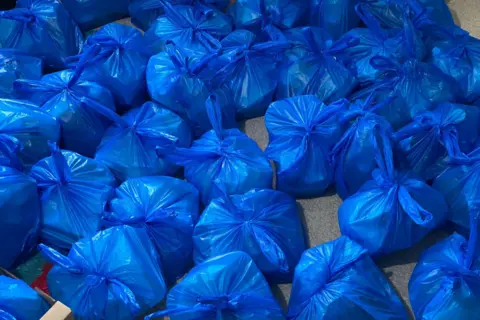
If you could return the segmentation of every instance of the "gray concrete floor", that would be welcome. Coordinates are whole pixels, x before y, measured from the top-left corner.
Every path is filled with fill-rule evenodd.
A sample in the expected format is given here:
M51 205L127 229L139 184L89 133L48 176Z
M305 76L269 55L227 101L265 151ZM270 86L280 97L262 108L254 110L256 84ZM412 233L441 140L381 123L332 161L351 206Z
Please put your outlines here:
M342 200L336 195L330 195L319 198L302 200L298 200L303 212L310 245L312 247L336 239L340 234L337 216L337 210ZM412 248L386 256L377 261L377 265L382 268L385 274L391 282L409 309L408 288L408 283L411 274L421 253L436 242L449 234L447 232L439 231L432 234L419 244ZM463 28L469 31L473 36L480 37L480 0L449 0L448 3L458 24ZM260 147L265 148L268 143L268 136L264 123L263 117L247 120L244 127L247 135L256 140ZM286 307L290 296L291 284L285 284L273 289L283 306Z

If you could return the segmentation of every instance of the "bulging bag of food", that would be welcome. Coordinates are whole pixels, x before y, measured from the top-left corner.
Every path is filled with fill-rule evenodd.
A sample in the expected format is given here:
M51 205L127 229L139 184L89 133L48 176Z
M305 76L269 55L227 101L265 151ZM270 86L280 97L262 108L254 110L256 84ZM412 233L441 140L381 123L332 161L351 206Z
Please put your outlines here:
M106 226L125 225L145 229L153 243L162 261L164 275L168 284L172 284L186 273L193 264L193 244L192 240L193 230L199 215L199 197L198 190L192 185L185 181L171 177L161 176L154 176L129 179L122 184L115 190L115 195L109 203L103 219Z
M16 79L27 79L38 80L42 77L43 71L43 63L41 59L22 52L15 49L0 49L0 98L14 98L14 88L13 86Z
M77 0L62 0L62 3L78 24L81 29L85 32L123 18L128 16L128 9L130 0L95 0L91 1Z
M320 27L324 29L333 36L334 39L338 39L349 30L356 27L360 24L360 20L355 11L355 5L363 0L310 0L309 17L310 25Z
M157 319L168 315L171 320L211 320L226 319L232 317L236 319L255 319L284 320L285 316L278 303L275 299L266 280L251 258L245 253L237 251L212 258L196 266L174 287L170 291L167 298L167 310L156 312L146 317L145 320Z

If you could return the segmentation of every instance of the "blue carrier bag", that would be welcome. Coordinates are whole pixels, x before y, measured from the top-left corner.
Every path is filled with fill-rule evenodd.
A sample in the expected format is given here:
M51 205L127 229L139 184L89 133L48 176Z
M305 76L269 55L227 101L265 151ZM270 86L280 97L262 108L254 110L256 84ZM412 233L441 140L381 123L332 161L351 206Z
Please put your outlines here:
M306 27L297 33L287 33L288 41L292 42L294 48L301 47L310 54L304 54L297 59L288 63L283 62L280 78L276 95L276 99L278 100L299 95L316 95L323 103L330 103L346 96L356 87L357 83L352 73L340 63L334 57L336 51L331 50L332 44L331 38L323 29ZM340 47L335 50L342 49Z
M106 166L99 162L70 151L60 150L56 145L52 145L52 155L40 161L31 168L30 176L36 180L41 201L42 214L41 221L41 241L58 250L68 251L74 242L84 237L93 235L100 229L102 216L107 202L113 194L115 183L115 179Z
M275 162L276 170L276 188L297 197L314 197L321 196L333 181L334 169L330 160L330 152L334 145L341 138L343 125L339 125L340 118L347 103L342 100L327 106L316 97L307 95L289 98L272 103L268 109L265 118L265 125L269 134L269 143L265 151L270 159Z
M376 111L384 107L390 103L389 99L374 105L371 95L366 101L358 100L353 103L345 102L346 106L342 111L339 121L339 125L345 126L345 130L342 136L334 146L331 153L331 162L334 167L334 179L337 192L342 199L344 199L357 192L364 183L371 179L371 173L377 166L375 159L375 144L382 145L382 137L389 137L393 131L389 123L383 117L378 115Z
M14 49L0 49L0 98L10 98L14 97L14 90L13 85L16 79L27 79L38 80L42 77L43 69L43 63L41 59L19 51Z
M49 310L49 306L38 293L24 282L18 279L14 279L0 274L0 318L7 320L26 320L41 319L45 313Z
M444 166L443 159L447 155L451 157L455 156L459 151L468 152L473 150L478 137L478 132L480 125L480 110L478 107L447 103L443 103L433 110L418 114L411 123L397 131L392 137L393 140L396 144L396 158L400 168L410 170L428 180L435 178L439 170Z
M115 103L109 90L94 82L79 79L82 68L76 70L65 70L43 76L41 80L17 80L14 85L15 93L18 98L31 101L56 118L61 123L61 147L88 157L93 157L98 146L115 113Z
M147 42L140 31L133 27L117 23L111 23L104 26L87 39L84 50L78 55L71 57L67 60L70 66L84 69L80 79L95 82L110 90L114 97L117 107L119 111L124 111L141 104L147 99L146 80L146 69L151 53L147 46Z
M130 0L62 0L62 3L72 16L79 26L84 31L88 31L92 29L97 28L128 16L128 9Z
M156 19L165 13L165 7L179 5L197 5L204 6L212 10L216 9L223 10L230 4L230 0L130 0L129 10L132 23L139 28L145 31L154 23Z
M213 199L203 212L195 228L193 238L195 250L194 259L196 264L201 263L207 259L233 251L244 251L253 259L260 270L271 283L287 283L292 281L294 269L306 247L303 229L295 199L282 192L268 189L253 189L246 193L228 196L223 189L218 198Z
M469 204L471 224L470 235L468 240L460 234L454 234L434 245L423 253L415 267L409 282L409 296L413 311L417 319L433 319L437 320L460 319L467 319L476 320L480 319L480 307L478 303L480 299L480 270L479 241L478 236L480 204L478 198Z
M50 293L54 299L61 301L70 307L75 315L75 319L84 320L129 320L134 319L152 308L162 301L166 293L166 287L161 270L160 260L146 231L128 226L120 226L101 231L92 237L84 238L73 245L69 253L65 256L53 249L41 244L40 250L45 258L54 264L53 269L48 273L47 282Z
M158 18L152 26L146 31L145 36L151 49L155 52L163 51L166 42L172 42L183 49L189 57L201 57L206 54L214 52L220 49L220 40L232 31L232 25L228 16L222 12L202 5L182 5L172 6L166 3L164 7L166 11L165 14Z
M279 74L279 66L286 49L291 48L291 43L286 40L257 43L255 34L246 30L236 30L230 34L221 41L221 45L223 54L213 63L211 69L218 70L213 76L211 82L214 88L219 88L225 86L231 91L238 118L245 119L263 116L268 106L272 101L277 86Z
M389 30L382 28L379 22L368 10L364 4L358 4L355 8L357 13L368 28L356 28L348 32L333 44L332 48L335 52L336 58L350 70L361 84L365 85L379 77L380 71L376 69L370 64L370 60L376 56L387 57L399 63L408 59L409 55L405 34L405 28ZM415 57L421 61L426 56L426 49L424 45L421 41L414 42Z
M58 142L60 135L60 128L59 124L55 118L35 105L25 101L5 99L0 99L0 134L5 134L13 137L18 140L21 147L19 151L19 157L24 167L28 170L31 166L44 157L48 155L50 151L48 142Z
M293 27L307 24L308 0L237 0L228 10L228 14L232 17L234 25L236 29L246 29L256 34L261 41L271 40L273 41L282 39L282 31L287 30Z
M76 55L81 50L83 43L83 36L78 26L72 19L69 14L60 1L56 0L16 0L17 7L11 10L5 11L0 11L0 48L13 48L25 52L42 59L48 68L53 69L63 69L65 65L64 59L72 55Z
M367 320L375 319L390 320L407 320L408 318L405 308L391 285L383 273L375 264L366 250L346 236L341 236L340 238L305 251L296 269L289 304L287 318L293 320L344 319Z
M214 92L222 109L224 123L223 124L224 128L232 128L236 127L235 116L235 108L230 90L226 86L215 89L212 89L206 77L202 74L205 70L210 69L207 64L218 57L218 53L208 54L198 60L190 58L179 46L167 45L164 51L152 57L149 62L147 69L147 82L149 93L153 100L163 105L179 114L188 120L189 124L194 130L195 136L199 136L212 128L205 107L205 103L208 97Z
M180 148L173 141L166 139L157 147L157 152L171 162L184 167L184 177L199 190L203 204L207 206L214 197L214 181L218 179L220 183L224 183L227 195L245 193L254 188L271 188L273 176L272 168L266 156L254 141L238 129L222 129L222 115L219 107L213 96L207 100L206 107L213 129L209 131L193 142L191 148Z
M0 267L10 269L15 267L26 259L34 248L37 243L40 219L40 204L35 181L27 175L20 171L22 166L16 155L17 152L21 147L18 140L11 136L4 134L0 134L0 221L3 221L0 225ZM0 293L0 311L2 308L2 302L3 295Z
M167 283L174 284L193 264L193 245L192 238L193 230L199 214L199 197L198 190L187 182L172 177L160 176L144 177L127 180L117 188L113 199L109 202L108 211L103 218L106 226L127 225L137 228L142 228L146 230L162 260L163 270Z
M131 110L121 117L117 117L114 123L108 128L94 158L106 164L119 181L137 177L159 175L174 175L178 168L173 163L157 155L155 148L164 141L176 140L179 147L189 147L191 143L191 132L187 123L175 113L153 102L147 102L140 107Z
M471 36L463 29L456 27L452 30L445 28L448 32L444 32L444 40L434 42L429 61L445 73L453 77L457 82L460 88L462 101L466 103L471 103L480 98L480 40Z
M477 146L473 151L467 154L460 153L454 157L446 159L446 168L437 176L432 185L437 190L443 194L449 207L449 220L462 227L468 229L470 226L470 214L469 203L474 200L480 198L480 187L478 181L480 181L480 146Z
M372 255L377 256L408 248L416 244L430 232L438 227L446 220L448 213L448 207L442 194L409 172L398 172L394 169L391 146L388 138L383 137L383 147L376 145L374 140L374 147L376 151L376 158L379 168L374 170L372 174L373 179L365 183L358 192L345 200L339 208L338 213L339 224L341 233L351 238L369 251Z
M363 0L305 0L310 2L309 15L309 21L311 26L317 26L322 28L332 35L334 39L338 39L349 30L356 27L360 24L360 19L355 10L355 5Z
M285 320L284 314L274 297L267 282L251 258L245 253L237 251L212 258L193 268L169 293L167 297L167 310L156 312L146 317L145 320L158 319L168 315L171 320L225 320L229 319L248 320Z

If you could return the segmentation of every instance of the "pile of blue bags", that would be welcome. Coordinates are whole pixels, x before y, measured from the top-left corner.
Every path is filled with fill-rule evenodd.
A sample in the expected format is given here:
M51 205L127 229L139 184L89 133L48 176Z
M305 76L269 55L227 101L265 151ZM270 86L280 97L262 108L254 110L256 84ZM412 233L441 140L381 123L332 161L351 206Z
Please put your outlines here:
M419 259L409 283L410 304L417 319L478 319L480 292L479 224L480 206L480 41L456 25L444 0L17 0L14 8L0 12L0 267L13 271L39 252L53 266L46 279L51 296L69 306L77 320L149 319L196 320L352 320L405 320L410 317L397 292L376 264L378 259L415 246L436 230L457 232L427 249ZM318 198L335 192L343 201L338 209L339 238L319 245L307 243L309 229L296 199ZM49 305L23 281L0 275L0 319L41 319ZM241 130L246 120L263 117L268 141L264 150ZM269 285L293 283L287 308L280 305Z

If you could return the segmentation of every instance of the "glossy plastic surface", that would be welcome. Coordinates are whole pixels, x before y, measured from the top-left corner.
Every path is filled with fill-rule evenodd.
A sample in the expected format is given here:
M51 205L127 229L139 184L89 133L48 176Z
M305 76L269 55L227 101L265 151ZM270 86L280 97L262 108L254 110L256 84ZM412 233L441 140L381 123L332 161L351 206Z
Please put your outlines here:
M38 80L42 77L43 71L43 63L41 59L18 51L14 49L0 49L0 98L13 98L13 84L16 79L29 79Z
M62 0L62 3L83 31L88 31L106 24L123 18L128 16L128 7L131 0Z

